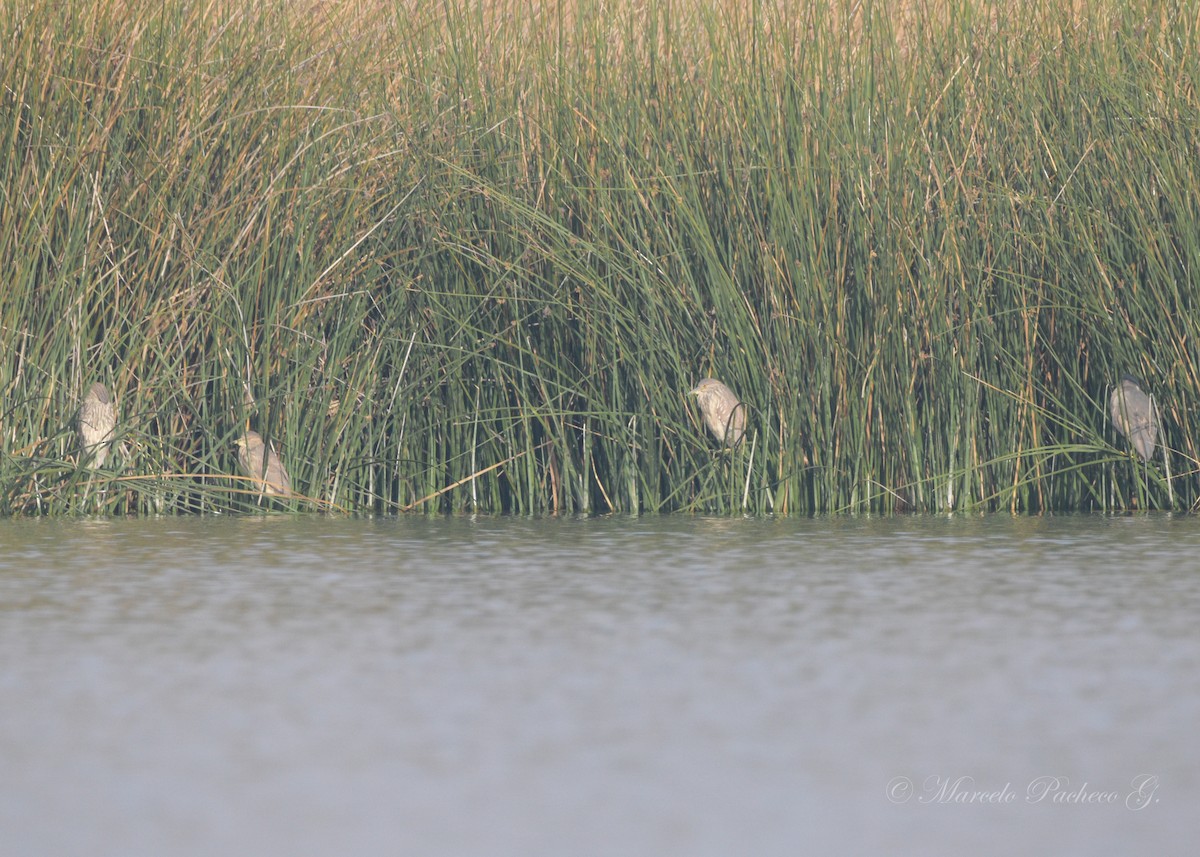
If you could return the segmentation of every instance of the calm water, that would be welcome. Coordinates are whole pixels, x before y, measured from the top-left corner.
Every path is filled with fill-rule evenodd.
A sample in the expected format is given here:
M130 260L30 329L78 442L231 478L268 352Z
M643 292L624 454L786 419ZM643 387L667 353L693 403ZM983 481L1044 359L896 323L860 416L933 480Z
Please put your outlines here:
M750 521L680 517L557 521L434 519L355 521L286 518L135 521L0 521L0 853L6 855L451 854L459 855L1000 854L1194 853L1200 776L1200 518L996 517Z

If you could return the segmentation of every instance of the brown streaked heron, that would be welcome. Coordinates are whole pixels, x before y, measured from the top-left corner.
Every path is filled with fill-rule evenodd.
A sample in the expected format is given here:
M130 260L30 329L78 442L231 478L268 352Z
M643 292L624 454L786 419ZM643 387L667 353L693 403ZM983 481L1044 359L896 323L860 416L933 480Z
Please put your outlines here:
M80 464L90 464L95 467L103 467L111 449L116 425L116 411L115 404L107 388L101 382L95 382L90 387L79 408L77 418L77 429L80 451Z
M1113 389L1110 399L1110 410L1114 426L1120 434L1127 438L1137 453L1144 461L1148 461L1154 451L1159 427L1156 410L1151 399L1140 387L1136 378L1126 373L1118 385Z
M727 385L713 378L704 378L687 395L695 395L706 426L720 445L734 447L743 439L746 423L746 406Z
M245 473L254 481L256 489L268 495L286 497L291 495L290 478L281 460L272 447L268 449L259 433L249 430L236 440L239 463Z

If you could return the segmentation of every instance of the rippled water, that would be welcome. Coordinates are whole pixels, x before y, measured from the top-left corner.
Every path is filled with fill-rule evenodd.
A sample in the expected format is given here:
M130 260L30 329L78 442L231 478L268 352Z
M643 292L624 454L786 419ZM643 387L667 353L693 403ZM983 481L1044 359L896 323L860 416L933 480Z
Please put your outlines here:
M334 520L295 518L0 522L0 852L6 855L385 854L569 855L1192 853L1200 791L1200 520L1165 516L993 518L738 520L679 517L575 520L467 519Z

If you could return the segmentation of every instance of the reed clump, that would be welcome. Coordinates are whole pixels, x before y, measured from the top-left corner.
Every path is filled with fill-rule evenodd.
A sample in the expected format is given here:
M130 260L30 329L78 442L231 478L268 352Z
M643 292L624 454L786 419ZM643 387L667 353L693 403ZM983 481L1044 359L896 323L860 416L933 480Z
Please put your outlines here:
M1196 444L1200 245L1200 51L1196 4L1137 2L908 4L749 2L733 11L697 2L530 4L202 3L34 2L0 7L0 511L11 514L209 512L257 508L263 500L238 472L235 439L253 428L278 449L292 477L292 508L387 513L404 510L596 513L687 510L792 514L847 510L1192 508L1200 499ZM1140 376L1160 411L1162 456L1142 465L1107 423L1108 392L1126 371ZM744 442L721 450L707 436L687 391L706 375L725 381L748 406ZM111 390L120 414L111 455L100 469L79 461L73 419L81 397L95 380Z

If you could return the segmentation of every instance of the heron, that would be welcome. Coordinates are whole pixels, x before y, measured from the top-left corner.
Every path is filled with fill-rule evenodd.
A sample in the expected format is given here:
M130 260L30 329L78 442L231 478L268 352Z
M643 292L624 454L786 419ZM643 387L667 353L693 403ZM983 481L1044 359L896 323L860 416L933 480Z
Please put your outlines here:
M116 425L116 408L111 396L104 384L95 381L90 387L79 408L77 416L77 428L81 464L90 463L95 467L103 467L111 449Z
M1142 390L1133 376L1125 374L1118 385L1113 389L1110 400L1110 407L1113 423L1119 433L1128 439L1137 453L1144 461L1148 461L1154 451L1159 427L1156 410L1150 397Z
M720 445L734 447L743 439L746 422L746 406L727 385L713 378L704 378L687 395L695 395L706 426Z
M272 447L268 449L259 433L249 430L236 440L239 464L245 473L254 481L256 486L262 493L284 497L291 496L290 478L281 460Z

